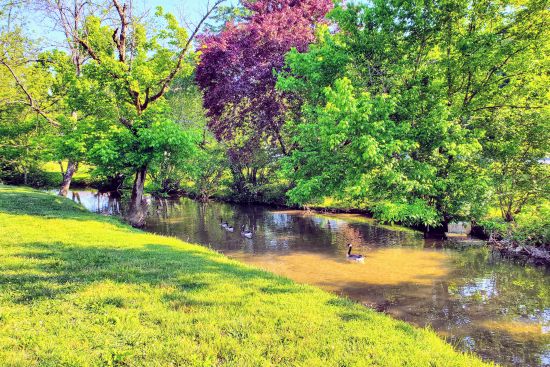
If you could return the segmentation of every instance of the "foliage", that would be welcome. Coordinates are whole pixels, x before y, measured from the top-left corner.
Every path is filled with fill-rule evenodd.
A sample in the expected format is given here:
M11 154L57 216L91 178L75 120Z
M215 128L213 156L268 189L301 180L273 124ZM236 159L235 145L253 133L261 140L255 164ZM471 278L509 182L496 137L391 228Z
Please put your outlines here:
M493 115L488 125L485 148L485 157L493 183L495 192L495 203L500 209L502 217L508 221L513 221L526 205L536 204L542 200L550 200L550 164L541 164L540 159L547 157L550 138L550 116L547 110L539 110L520 112L513 110ZM535 81L533 85L538 89L543 81ZM521 94L517 91L516 96Z
M62 160L92 163L95 167L94 176L101 178L112 188L120 188L126 178L130 178L136 172L148 172L153 179L152 186L161 191L177 190L178 178L172 176L190 167L205 124L200 95L191 81L197 55L189 47L198 29L191 34L178 24L174 16L158 8L152 17L135 17L127 2L114 1L100 5L83 2L76 13L67 13L69 7L56 7L48 2L41 3L47 15L56 19L64 31L71 55L55 50L40 54L29 52L22 35L16 49L13 34L4 34L2 60L9 60L15 72L7 77L11 95L27 102L26 112L31 111L39 115L34 118L43 126L47 126L41 117L55 126L47 136L42 129L38 135L48 150L40 152L41 161ZM175 83L175 90L184 87L177 95L177 103L167 104L164 97L173 80L186 80L185 84ZM30 162L32 157L26 144L24 154ZM18 171L13 165L6 168L10 172ZM99 10L110 16L100 18ZM16 134L20 139L26 136L23 132ZM144 179L136 180L136 182L143 186ZM37 59L38 63L28 60Z
M439 223L439 217L437 212L431 207L427 206L425 202L418 199L417 201L410 204L408 203L399 203L384 201L377 202L371 205L371 210L375 217L383 222L392 224L396 223L400 223L404 225L415 225L419 223L422 223L426 225L437 226Z
M231 4L229 5L222 5L218 7L205 25L206 32L213 34L219 33L223 31L227 24L241 23L251 16L251 10L245 7L240 3L236 5Z
M3 33L0 45L0 72L5 81L0 112L4 116L5 128L1 136L6 139L3 147L10 151L5 155L15 163L7 168L17 182L39 186L59 184L60 178L51 179L46 172L40 172L40 165L45 162L69 160L75 162L84 161L92 141L90 132L102 127L96 122L101 113L104 118L113 118L104 113L105 105L96 87L88 79L79 77L70 56L63 52L55 50L44 52L39 51L39 44L28 39L23 33L21 28L16 28L12 31ZM23 178L18 178L23 171Z
M123 224L115 219L92 214L69 200L31 190L0 186L0 267L4 281L0 282L0 360L6 365L176 365L197 366L290 365L294 366L329 365L425 366L429 365L486 366L478 357L458 353L432 331L415 327L313 287L297 284L287 279L244 265L203 247L189 244L176 239L143 233Z
M148 190L155 195L159 196L176 195L184 193L189 194L203 200L208 200L218 188L220 179L227 167L224 151L221 145L217 143L206 127L207 120L202 104L202 94L194 82L194 75L183 75L175 79L170 92L166 96L167 109L166 114L181 130L180 134L188 134L189 139L192 143L187 150L180 148L172 152L166 151L159 161L151 167L149 174L151 179L148 184Z
M546 246L550 248L550 204L548 201L543 204L534 207L524 211L516 217L517 224L514 229L512 239L519 242L536 246Z
M195 156L191 166L188 171L189 177L193 184L190 188L190 193L200 201L206 201L211 197L218 193L221 185L223 176L227 169L228 165L225 149L213 139L209 138Z
M144 24L136 22L132 24L134 31L132 49L122 50L120 44L112 41L111 35L116 32L114 28L101 24L100 18L90 17L86 20L85 28L87 37L84 41L96 57L83 69L83 74L102 89L105 103L118 118L110 120L105 128L98 132L94 138L96 142L91 150L92 161L100 167L117 173L126 170L133 171L140 167L157 166L165 155L172 155L178 152L185 154L190 150L193 139L170 119L170 112L161 95L153 100L176 65L178 56L188 37L186 31L177 24L173 15L164 13L159 7L156 14L156 20L165 24L159 29L146 29ZM183 59L180 75L189 75L193 69L193 55L189 54Z
M174 16L158 6L153 17L135 15L131 2L112 1L96 4L90 2L74 3L72 7L60 2L44 2L44 8L63 30L76 73L72 72L72 80L65 81L69 88L67 103L74 101L72 108L72 119L66 119L69 123L55 123L62 129L63 145L69 143L71 153L89 151L91 155L85 158L98 166L101 175L108 177L123 177L135 173L128 218L136 226L144 225L144 203L143 191L147 173L160 169L168 156L172 161L176 155L189 155L196 141L192 131L186 132L172 120L165 101L165 95L176 76L190 76L194 69L196 53L192 51L193 40L208 16L222 1L217 0L207 11L194 30L190 32L180 25ZM90 120L86 131L79 131L80 121L79 111L85 111ZM90 142L92 146L74 146L75 141L69 137L73 134ZM51 121L42 109L34 106L41 115ZM65 73L56 72L51 75L64 77ZM95 107L85 108L91 102L95 103ZM31 108L33 103L29 96Z
M286 58L288 69L279 74L278 90L303 97L302 108L287 118L287 128L293 136L291 144L295 149L285 163L286 175L295 179L295 186L288 194L292 202L304 204L327 196L346 197L371 205L375 212L391 221L394 217L407 223L431 225L456 219L473 219L481 217L490 199L498 165L495 144L507 157L530 162L528 166L540 171L538 160L547 154L548 136L526 138L528 134L522 133L515 135L523 149L508 151L515 143L501 144L507 133L496 125L504 122L512 130L541 131L549 124L541 84L547 76L542 72L547 61L540 43L548 40L547 9L540 1L529 1L496 3L455 0L447 3L376 1L366 4L337 6L329 16L337 26L319 29L316 43L305 53L294 50ZM530 188L533 181L543 185L545 181L532 176L533 171L520 165L519 171L498 171L508 179L520 173ZM532 128L520 127L526 119L530 119ZM532 155L521 158L520 152L527 152ZM518 94L515 100L505 99Z
M245 121L252 115L257 136L261 136L266 131L277 138L284 101L276 92L274 88L276 80L273 70L280 70L284 63L284 54L294 47L304 51L309 43L315 39L311 28L331 7L331 1L310 0L301 2L282 0L273 4L269 1L244 2L244 8L252 13L244 22L228 24L220 34L207 34L202 37L201 55L196 78L199 85L204 92L204 104L211 119L209 126L219 139L231 140ZM232 114L224 115L225 111L238 109L237 117L242 114L243 118L230 118Z
M247 195L246 187L252 186L251 190L255 191L257 176L247 174L263 169L262 164L267 164L272 159L255 159L278 148L273 154L286 153L282 127L286 110L291 102L275 90L276 77L273 72L282 69L285 54L293 47L305 52L308 44L314 40L313 30L315 25L332 6L331 0L316 0L294 1L289 0L267 1L244 1L244 20L238 23L228 22L219 34L206 33L202 38L200 61L197 70L196 79L204 94L204 105L210 118L208 126L217 138L227 143L234 176L236 193ZM245 176L250 176L248 181L240 182Z
M516 216L514 222L506 222L503 218L497 217L489 217L482 220L479 223L488 235L497 240L505 239L519 245L544 246L550 248L550 203L547 199L536 204L526 206L524 210Z
M43 180L35 175L42 159L48 159L53 149L47 142L52 139L53 129L32 110L27 106L28 98L15 81L12 72L19 76L20 80L24 80L29 86L27 90L42 101L51 103L52 98L48 96L47 90L52 84L53 79L44 64L29 64L24 61L25 55L38 56L35 50L36 45L24 37L20 29L16 27L13 31L4 31L0 37L0 82L2 86L0 93L0 179L14 183L40 184Z

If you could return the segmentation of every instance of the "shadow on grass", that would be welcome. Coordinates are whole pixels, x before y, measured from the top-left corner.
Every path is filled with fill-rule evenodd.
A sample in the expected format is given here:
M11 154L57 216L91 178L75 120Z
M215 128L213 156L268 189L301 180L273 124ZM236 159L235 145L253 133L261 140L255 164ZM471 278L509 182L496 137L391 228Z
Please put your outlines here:
M263 271L226 262L216 254L180 250L169 246L154 244L147 245L141 249L127 249L99 247L79 247L64 243L45 243L36 242L19 245L22 251L10 255L18 264L12 262L0 263L0 289L13 294L12 301L16 303L28 303L48 299L52 299L83 290L93 283L107 281L120 284L144 286L169 286L175 290L172 295L165 298L166 302L178 302L185 299L182 295L197 292L208 291L209 287L222 282L235 284L246 289L248 293L261 293L275 295L284 292L294 292L291 281ZM213 306L217 302L207 302L202 306ZM234 302L243 302L236 298ZM194 302L188 299L189 305Z

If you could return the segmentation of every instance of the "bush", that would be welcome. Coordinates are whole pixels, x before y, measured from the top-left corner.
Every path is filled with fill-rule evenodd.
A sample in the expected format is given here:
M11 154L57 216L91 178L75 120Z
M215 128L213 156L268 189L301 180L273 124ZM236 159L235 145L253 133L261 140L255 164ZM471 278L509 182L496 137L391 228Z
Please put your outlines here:
M61 173L47 172L35 167L31 167L27 172L26 181L24 172L17 170L0 170L0 180L6 184L17 185L25 185L37 188L54 187L58 186L61 181Z
M483 228L486 234L496 239L507 239L519 245L546 246L550 248L550 203L546 201L534 207L526 207L523 212L517 215L515 222L506 222L501 218L491 218L480 221L479 223Z
M420 225L437 227L441 224L441 219L435 209L431 207L421 200L417 200L412 203L398 203L386 201L374 203L370 207L374 217L382 222L391 224L398 223L410 226Z
M512 239L519 243L532 245L535 246L546 246L550 247L550 203L546 202L539 206L534 208L530 208L517 216L516 220L516 224L513 228L512 233Z

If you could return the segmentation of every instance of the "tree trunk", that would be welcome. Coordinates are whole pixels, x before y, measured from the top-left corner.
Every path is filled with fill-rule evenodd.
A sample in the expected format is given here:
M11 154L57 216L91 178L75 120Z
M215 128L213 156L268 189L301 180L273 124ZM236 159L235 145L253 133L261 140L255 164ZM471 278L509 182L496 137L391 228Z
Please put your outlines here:
M235 163L231 163L230 167L233 178L232 189L234 192L240 195L244 193L245 182L246 180L241 168L240 165L239 165Z
M24 185L27 186L28 184L28 168L27 164L29 163L25 163L24 168ZM29 149L30 148L26 147L26 157L30 156L29 155ZM11 14L11 10L10 8L10 12Z
M136 171L135 178L132 190L131 199L129 209L127 215L127 219L133 227L143 227L145 223L146 211L147 207L146 203L144 199L144 185L146 176L147 168L145 165Z
M507 210L506 209L504 218L506 222L514 222L514 217L511 211L512 210Z
M73 161L74 160L70 160L69 159L67 168L63 174L63 178L58 195L61 196L66 197L68 193L73 176L76 171L78 167L78 163Z

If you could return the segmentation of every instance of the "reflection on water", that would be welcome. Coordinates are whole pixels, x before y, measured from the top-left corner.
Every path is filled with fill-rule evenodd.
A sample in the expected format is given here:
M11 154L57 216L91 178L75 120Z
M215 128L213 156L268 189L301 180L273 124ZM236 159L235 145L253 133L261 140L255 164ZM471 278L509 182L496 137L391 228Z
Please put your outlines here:
M183 198L178 200L151 200L146 228L149 231L173 236L212 247L230 256L302 282L319 286L330 291L346 296L398 318L420 326L430 326L460 350L474 352L486 359L513 366L550 366L550 276L539 269L519 266L500 259L485 248L462 251L445 250L426 242L411 231L375 225L371 220L357 215L336 215L326 216L291 210L273 210L259 206L244 206L215 203L202 204ZM109 197L83 196L80 192L80 202L92 210L107 213L120 213L120 205L114 205ZM347 243L354 244L354 252L366 256L364 263L347 263L345 256ZM255 232L252 240L241 236L239 228L243 225ZM233 233L219 226L222 218L236 229Z
M89 210L98 214L111 215L121 215L121 197L119 193L115 192L110 192L102 193L95 190L80 190L78 191L69 191L67 197L80 204ZM57 194L58 190L50 190L51 193Z

